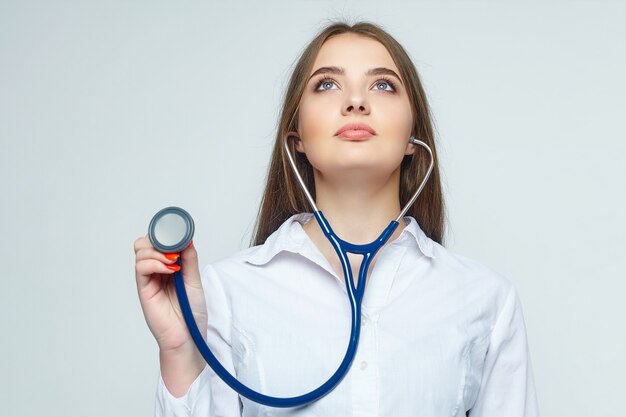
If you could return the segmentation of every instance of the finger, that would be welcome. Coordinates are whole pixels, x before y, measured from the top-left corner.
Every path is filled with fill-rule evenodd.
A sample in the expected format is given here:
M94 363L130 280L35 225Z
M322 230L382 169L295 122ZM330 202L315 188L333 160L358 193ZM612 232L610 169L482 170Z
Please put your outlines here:
M157 250L152 247L143 248L136 252L136 259L137 261L149 259L155 259L160 261L166 264L173 264L179 259L180 255L179 253L163 253Z
M135 268L137 283L138 287L142 288L150 282L151 277L155 274L163 274L168 275L173 274L175 270L179 269L178 265L170 265L169 269L168 266L157 260L153 259L146 259L136 263Z
M181 254L181 261L183 272L183 277L185 284L190 286L194 288L201 288L201 282L198 264L198 257L196 249L191 243L190 246L183 250Z
M144 236L142 236L138 238L134 241L134 251L137 252L142 249L151 248L153 248L152 244L147 234Z

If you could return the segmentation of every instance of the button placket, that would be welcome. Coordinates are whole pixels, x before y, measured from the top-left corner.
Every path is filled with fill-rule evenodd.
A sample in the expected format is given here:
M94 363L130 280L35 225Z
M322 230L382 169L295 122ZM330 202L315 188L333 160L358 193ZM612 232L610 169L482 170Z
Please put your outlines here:
M376 338L376 318L363 313L361 323L361 335L358 349L351 372L352 400L353 415L358 416L376 416L378 413L379 395L378 385L377 358L378 356Z

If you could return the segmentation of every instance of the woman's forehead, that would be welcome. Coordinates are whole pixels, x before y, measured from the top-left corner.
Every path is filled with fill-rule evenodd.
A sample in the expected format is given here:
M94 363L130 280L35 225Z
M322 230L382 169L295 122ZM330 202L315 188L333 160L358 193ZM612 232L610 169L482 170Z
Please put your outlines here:
M387 67L397 72L398 70L390 54L383 44L374 39L367 37L350 33L332 36L323 44L318 53L310 73L312 73L321 67L331 67L331 66L343 68L346 73L355 72L364 72L371 68L380 67Z

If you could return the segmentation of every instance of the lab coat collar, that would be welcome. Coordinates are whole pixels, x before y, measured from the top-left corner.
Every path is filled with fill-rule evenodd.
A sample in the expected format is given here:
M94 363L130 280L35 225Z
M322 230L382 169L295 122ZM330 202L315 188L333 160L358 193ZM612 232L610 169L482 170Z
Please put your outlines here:
M310 244L310 240L301 226L313 217L313 213L305 213L293 214L274 232L269 236L263 245L257 246L256 250L252 250L246 260L250 263L257 265L262 265L268 262L275 256L282 251L286 251L296 253L300 253L304 246ZM434 243L422 230L415 219L410 216L405 216L404 220L409 222L394 243L405 245L417 245L422 254L430 258L434 258Z

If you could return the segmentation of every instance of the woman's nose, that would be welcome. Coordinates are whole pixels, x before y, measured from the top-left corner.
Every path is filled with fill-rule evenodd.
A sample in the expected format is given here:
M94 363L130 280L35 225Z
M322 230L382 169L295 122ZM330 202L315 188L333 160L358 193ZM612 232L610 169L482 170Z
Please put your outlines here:
M369 114L370 110L370 107L365 96L362 92L357 92L355 91L348 94L346 99L342 107L342 114L347 115L353 113L365 114Z

